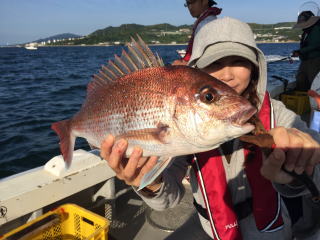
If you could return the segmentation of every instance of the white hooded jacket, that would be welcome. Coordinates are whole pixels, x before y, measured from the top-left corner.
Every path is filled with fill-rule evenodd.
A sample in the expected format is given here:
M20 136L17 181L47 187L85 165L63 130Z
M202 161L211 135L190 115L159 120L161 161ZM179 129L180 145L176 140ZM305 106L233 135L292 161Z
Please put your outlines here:
M195 66L197 61L208 46L221 42L235 42L243 44L255 49L259 68L258 94L261 103L265 93L267 84L266 60L263 53L256 45L251 29L247 24L232 18L227 17L211 21L199 27L195 36L191 58L189 62L189 66ZM188 162L185 160L191 157L177 157L171 166L163 172L163 183L159 192L152 198L144 196L138 193L149 206L157 210L162 210L176 206L182 198L185 190L182 181L188 169ZM251 190L244 171L244 155L239 140L234 140L234 150L229 164L223 156L223 162L228 183L228 187L232 197L233 204L241 203L251 196ZM268 239L292 239L292 233L291 222L283 202L282 215L285 227L275 232L267 233L262 233L257 230L254 218L252 214L243 219L239 223L243 238L248 240L257 239L261 240ZM272 99L274 118L277 126L282 126L286 128L296 128L302 131L309 133L314 139L320 143L320 135L314 131L309 129L306 124L300 117L290 110L285 107L282 102ZM310 194L305 188L294 188L286 185L274 184L275 189L283 196L291 197ZM194 198L199 205L205 206L201 191L198 186L198 182L193 172L194 171L190 171L190 182ZM209 236L212 236L211 228L208 220L199 215L202 226ZM313 177L320 188L320 171L319 166L315 169Z

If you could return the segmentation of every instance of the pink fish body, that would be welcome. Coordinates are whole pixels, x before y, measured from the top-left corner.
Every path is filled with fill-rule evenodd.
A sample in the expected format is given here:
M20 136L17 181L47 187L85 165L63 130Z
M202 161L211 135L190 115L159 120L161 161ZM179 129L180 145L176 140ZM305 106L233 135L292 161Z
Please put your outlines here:
M184 66L172 66L164 67L159 59L157 59L140 39L139 43L133 42L133 47L129 47L129 53L122 53L122 58L116 57L117 62L111 62L98 73L88 85L87 96L79 112L70 119L54 123L51 128L56 131L60 138L60 149L68 166L71 162L76 137L85 138L89 144L99 148L102 142L108 134L127 139L129 144L126 154L128 157L136 145L142 146L144 156L159 156L165 159L170 157L207 151L215 148L224 142L252 131L254 126L246 122L257 110L244 98L240 96L232 89L222 82L199 70ZM146 51L144 55L140 51ZM144 60L147 56L150 60Z

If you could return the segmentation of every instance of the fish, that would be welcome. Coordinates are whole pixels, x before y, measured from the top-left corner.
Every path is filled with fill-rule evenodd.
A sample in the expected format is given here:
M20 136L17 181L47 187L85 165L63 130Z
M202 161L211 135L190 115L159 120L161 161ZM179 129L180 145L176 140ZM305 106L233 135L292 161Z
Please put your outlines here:
M128 140L128 147L124 156L129 157L135 146L140 146L143 150L143 157L159 156L159 160L152 170L143 176L138 191L153 182L172 161L173 157L208 151L216 148L223 143L252 131L255 126L247 121L256 113L256 108L247 100L226 84L200 70L186 66L165 66L159 55L153 53L141 38L137 35L137 40L131 37L131 42L127 44L128 51L123 50L120 58L116 54L113 61L109 60L108 65L103 65L98 73L94 74L87 87L87 95L79 111L71 118L53 123L51 127L60 138L60 149L67 167L71 164L76 137L85 138L90 145L99 149L102 142L110 133L117 139L122 138Z

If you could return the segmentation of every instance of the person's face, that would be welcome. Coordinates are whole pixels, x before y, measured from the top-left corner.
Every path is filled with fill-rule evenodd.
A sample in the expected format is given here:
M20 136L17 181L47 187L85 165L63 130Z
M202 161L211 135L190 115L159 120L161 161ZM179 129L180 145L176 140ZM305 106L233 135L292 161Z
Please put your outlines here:
M249 84L251 79L251 75L253 68L253 64L248 60L242 57L236 56L229 56L218 60L201 70L207 73L221 81L225 83L235 90L240 95L245 91Z
M186 0L186 4L192 17L198 18L204 11L208 9L208 0Z

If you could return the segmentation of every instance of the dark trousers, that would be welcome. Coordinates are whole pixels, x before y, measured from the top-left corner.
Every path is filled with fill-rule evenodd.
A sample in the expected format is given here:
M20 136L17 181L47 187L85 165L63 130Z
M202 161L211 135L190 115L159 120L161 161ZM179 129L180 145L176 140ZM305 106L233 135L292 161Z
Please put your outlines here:
M311 87L313 81L316 76L320 71L320 58L314 58L316 59L302 60L298 70L298 72L296 76L296 90L301 91L308 91Z

